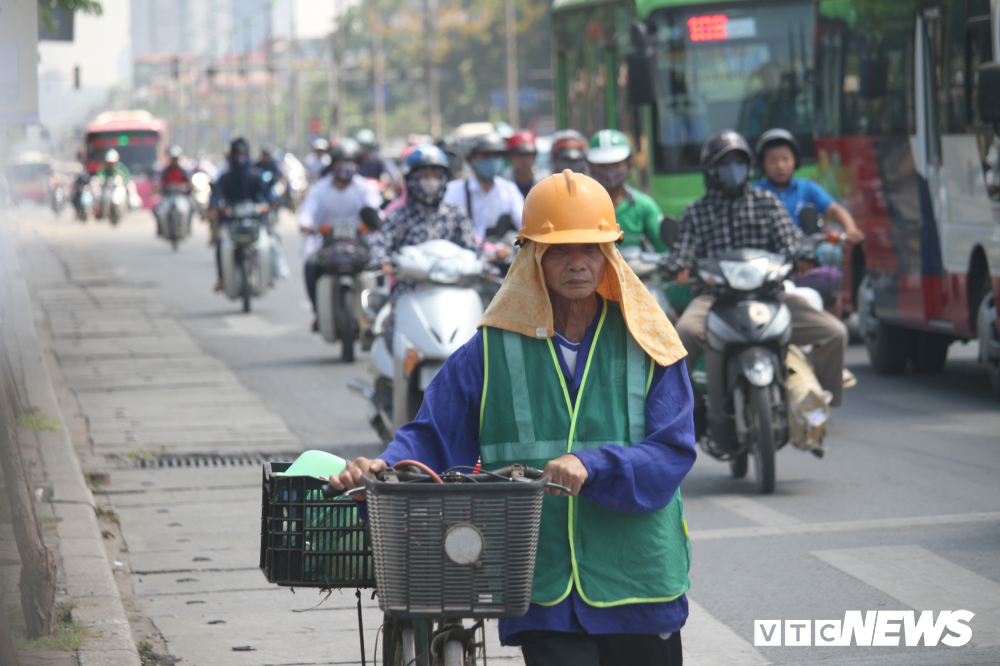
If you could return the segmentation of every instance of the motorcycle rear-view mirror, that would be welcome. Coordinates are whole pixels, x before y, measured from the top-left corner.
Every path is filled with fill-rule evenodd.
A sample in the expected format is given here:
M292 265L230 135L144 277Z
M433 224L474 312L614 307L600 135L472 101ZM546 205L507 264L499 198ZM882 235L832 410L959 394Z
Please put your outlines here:
M816 209L811 203L802 208L799 214L799 221L802 231L807 235L815 234L819 229L819 224L818 213Z
M672 248L678 240L679 234L679 222L674 216L664 216L661 222L659 233L660 240L668 248Z
M360 216L366 227L371 231L376 231L382 228L382 220L378 212L373 207L366 207L361 210Z
M500 215L496 226L489 230L488 235L492 237L501 237L512 231L517 230L509 214Z

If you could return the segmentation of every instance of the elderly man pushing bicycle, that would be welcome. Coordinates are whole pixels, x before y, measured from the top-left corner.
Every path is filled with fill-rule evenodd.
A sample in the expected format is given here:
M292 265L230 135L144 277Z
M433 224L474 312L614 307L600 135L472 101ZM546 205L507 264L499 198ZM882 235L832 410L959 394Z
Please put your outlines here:
M528 666L680 665L682 661L680 630L688 616L690 549L679 486L696 459L692 393L678 337L659 307L621 258L614 244L623 237L607 190L587 176L566 171L541 181L527 196L519 239L523 244L500 291L485 314L480 332L449 359L427 390L416 420L402 427L379 460L357 459L329 483L339 490L362 487L362 475L372 475L403 459L419 460L437 471L481 461L485 470L517 463L544 469L553 482L571 490L569 497L557 489L545 498L529 610L522 618L499 621L500 640L505 645L520 645Z

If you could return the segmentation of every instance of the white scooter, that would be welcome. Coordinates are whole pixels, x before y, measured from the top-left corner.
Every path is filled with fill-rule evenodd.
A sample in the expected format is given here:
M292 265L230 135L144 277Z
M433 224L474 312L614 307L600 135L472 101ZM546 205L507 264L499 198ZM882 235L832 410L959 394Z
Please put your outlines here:
M165 190L161 201L157 206L155 210L159 232L159 236L170 242L174 252L178 247L178 243L189 235L191 229L192 207L189 195L175 186L168 186Z
M369 370L374 380L374 386L356 378L348 383L349 389L368 399L368 420L385 443L390 442L398 428L415 417L421 405L424 392L450 355L472 338L485 311L475 284L482 279L485 265L477 255L446 240L438 239L403 248L392 257L394 275L401 281L418 283L418 289L399 296L396 306L396 319L391 351L382 333L383 324L390 311L388 304L381 310L375 323L376 338L371 353Z
M271 239L266 222L269 209L268 204L261 204L249 201L244 201L222 211L223 216L232 220L220 230L220 251L223 287L227 297L233 300L242 300L243 312L251 312L251 297L262 297L270 288L272 280Z

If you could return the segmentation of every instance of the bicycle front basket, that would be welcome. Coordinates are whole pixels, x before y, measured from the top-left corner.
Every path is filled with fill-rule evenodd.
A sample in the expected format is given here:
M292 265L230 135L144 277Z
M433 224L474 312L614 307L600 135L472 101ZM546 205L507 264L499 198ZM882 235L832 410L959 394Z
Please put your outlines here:
M366 482L373 551L380 606L384 613L397 618L510 618L524 616L529 606L545 479L528 482L499 482L430 484Z

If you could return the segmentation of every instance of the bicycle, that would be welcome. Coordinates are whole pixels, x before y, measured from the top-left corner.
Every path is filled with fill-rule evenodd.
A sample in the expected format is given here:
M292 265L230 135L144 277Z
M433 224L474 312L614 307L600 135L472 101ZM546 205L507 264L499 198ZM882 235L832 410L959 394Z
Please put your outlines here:
M518 464L492 471L460 466L438 475L421 463L402 461L374 478L364 477L364 487L350 492L366 492L375 573L380 607L385 615L383 659L384 666L473 666L486 663L484 619L521 617L528 611L543 496L547 487L570 491L551 482L542 471ZM467 627L464 620L475 621Z

